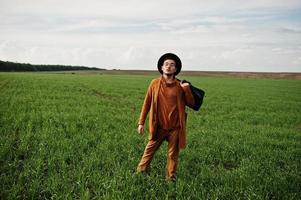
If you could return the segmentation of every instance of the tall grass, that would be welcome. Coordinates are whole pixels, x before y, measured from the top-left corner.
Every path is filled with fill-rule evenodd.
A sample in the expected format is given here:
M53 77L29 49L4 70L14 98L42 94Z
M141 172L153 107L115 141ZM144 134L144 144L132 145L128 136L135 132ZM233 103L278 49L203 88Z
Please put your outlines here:
M301 199L301 82L296 80L253 79L200 77L181 77L189 80L195 85L206 90L206 98L200 112L188 110L188 147L181 151L178 172L178 180L175 185L165 181L166 150L167 145L163 144L155 156L150 174L145 176L134 173L147 141L147 136L141 137L136 133L137 121L147 87L153 76L56 74L28 73L0 73L0 131L1 141L0 156L1 160L0 199L166 199L170 198L185 199Z

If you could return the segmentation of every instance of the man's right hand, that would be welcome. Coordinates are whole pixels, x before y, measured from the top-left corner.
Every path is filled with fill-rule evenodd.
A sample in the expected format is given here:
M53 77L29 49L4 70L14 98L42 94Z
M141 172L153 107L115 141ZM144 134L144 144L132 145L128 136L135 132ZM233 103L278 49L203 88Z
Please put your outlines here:
M144 125L139 125L137 130L140 135L143 135L144 133Z

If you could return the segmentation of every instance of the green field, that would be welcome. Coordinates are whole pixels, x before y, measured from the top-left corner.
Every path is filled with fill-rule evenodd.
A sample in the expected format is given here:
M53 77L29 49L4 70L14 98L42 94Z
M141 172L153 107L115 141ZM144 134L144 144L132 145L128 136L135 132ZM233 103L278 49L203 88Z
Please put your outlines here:
M147 134L141 138L136 131L138 118L148 84L156 76L128 75L21 73L0 73L0 126L1 142L0 154L1 160L0 199L166 199L170 198L189 199L301 199L301 80L284 80L218 77L181 77L189 80L195 85L206 90L206 97L201 111L197 112L187 109L188 115L187 148L180 153L177 183L173 184L165 182L166 142L155 155L150 174L145 176L134 173L147 141Z

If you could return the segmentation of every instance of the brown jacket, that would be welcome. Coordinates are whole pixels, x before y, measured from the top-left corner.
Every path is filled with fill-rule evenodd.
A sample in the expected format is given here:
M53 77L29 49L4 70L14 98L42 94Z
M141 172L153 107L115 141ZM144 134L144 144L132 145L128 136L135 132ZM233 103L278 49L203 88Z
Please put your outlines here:
M149 117L149 139L156 139L158 123L157 115L158 95L162 77L161 77L151 81L147 93L145 97L140 116L139 120L139 124L144 125L148 112L150 112ZM180 125L179 136L179 148L184 149L186 146L186 124L187 114L185 111L185 106L193 107L194 103L194 98L191 92L190 87L186 87L182 88L180 85L180 81L177 80L177 85L178 91L177 100L179 116Z

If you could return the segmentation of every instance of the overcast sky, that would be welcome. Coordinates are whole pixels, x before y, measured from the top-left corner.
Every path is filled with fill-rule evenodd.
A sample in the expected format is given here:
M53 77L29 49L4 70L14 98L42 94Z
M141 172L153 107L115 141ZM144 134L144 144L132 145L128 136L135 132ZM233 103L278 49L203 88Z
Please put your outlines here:
M106 0L0 0L0 60L36 64L51 64L80 65L111 69L142 69L155 70L158 58L164 53L169 52L176 53L181 59L183 63L183 70L218 71L246 71L301 72L301 0L205 0Z

